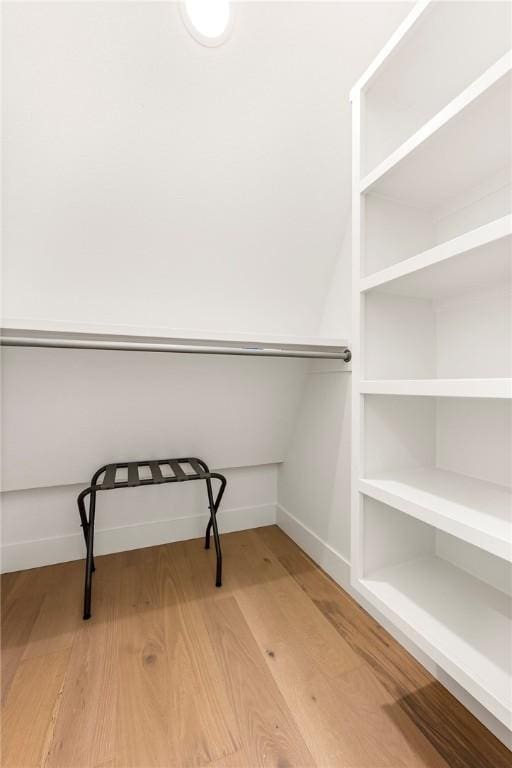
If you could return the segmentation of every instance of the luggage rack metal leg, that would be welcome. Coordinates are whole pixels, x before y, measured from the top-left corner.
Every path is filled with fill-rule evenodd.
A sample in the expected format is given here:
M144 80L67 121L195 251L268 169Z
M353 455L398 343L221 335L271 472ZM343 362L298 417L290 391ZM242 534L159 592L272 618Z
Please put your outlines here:
M78 500L78 504L86 546L86 561L85 576L84 595L83 618L86 619L90 618L91 614L92 575L95 569L93 556L94 536L95 510L95 503L96 491L88 488L79 495ZM90 494L89 509L89 519L87 519L85 508L85 497Z
M91 618L92 576L95 570L94 557L94 541L96 497L98 491L126 487L198 480L206 480L210 516L205 533L205 548L209 550L211 530L213 531L216 554L216 587L222 586L222 555L217 520L217 515L226 485L226 478L219 473L211 472L205 462L196 458L181 458L118 463L106 465L97 470L92 478L91 485L79 494L77 501L86 548L83 616L84 620ZM150 468L151 478L140 479L138 467ZM126 469L128 479L116 481L117 469ZM170 476L162 474L160 465L168 465L174 473ZM215 498L212 487L212 479L219 480L220 486ZM194 471L192 475L182 470L181 464L189 464ZM85 500L89 495L89 516L87 517ZM102 481L98 482L101 473L105 473Z
M210 518L207 527L205 537L205 549L210 549L210 539L211 529L213 529L217 561L216 582L216 586L219 587L222 585L222 555L216 517L217 513L226 485L226 480L222 476L221 485L214 502L212 487L210 477L206 481L210 513Z

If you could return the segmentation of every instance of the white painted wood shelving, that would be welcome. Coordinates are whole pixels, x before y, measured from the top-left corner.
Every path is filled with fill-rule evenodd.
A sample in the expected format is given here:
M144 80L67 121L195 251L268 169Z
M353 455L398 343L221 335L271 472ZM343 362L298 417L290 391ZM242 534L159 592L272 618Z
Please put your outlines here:
M512 617L510 591L512 580L511 406L512 402L512 274L511 157L512 53L510 49L510 3L425 2L418 3L352 91L353 125L353 412L352 585L420 655L424 654L439 668L443 681L507 743L512 725Z

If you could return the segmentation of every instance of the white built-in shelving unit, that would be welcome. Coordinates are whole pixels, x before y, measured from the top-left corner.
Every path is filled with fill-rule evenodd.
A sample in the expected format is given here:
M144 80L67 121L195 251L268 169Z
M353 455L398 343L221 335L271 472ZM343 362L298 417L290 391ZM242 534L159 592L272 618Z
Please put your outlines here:
M512 618L510 594L512 579L512 318L511 113L512 99L511 4L496 2L421 2L412 11L351 92L353 112L353 429L352 584L395 630L455 682L454 693L463 689L502 726L512 730Z

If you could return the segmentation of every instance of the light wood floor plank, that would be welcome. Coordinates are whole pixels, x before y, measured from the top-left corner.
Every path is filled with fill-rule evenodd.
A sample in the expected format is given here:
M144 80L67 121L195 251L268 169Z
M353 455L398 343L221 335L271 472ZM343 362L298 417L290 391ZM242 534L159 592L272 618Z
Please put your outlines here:
M29 593L5 603L1 615L2 637L1 662L1 698L2 704L6 701L12 682L24 653L30 636L41 607L40 597Z
M340 588L335 585L276 526L223 536L224 587L214 587L215 555L198 540L98 557L93 592L93 619L81 622L83 561L10 574L2 580L4 694L2 768L259 768L483 768L510 768L512 755Z
M257 535L251 531L235 534L226 541L226 553L240 551L244 565L244 569L234 569L231 577L236 585L235 594L246 618L251 617L250 627L264 634L268 629L276 638L276 642L284 645L288 652L296 651L304 663L308 661L330 675L341 673L361 664L362 660L323 617L310 600L305 600L303 592ZM273 648L269 637L262 645L267 656L270 649L274 651L274 659L277 654L277 648Z
M394 703L393 711L397 717L399 711L405 713L451 768L511 768L512 753L497 739L436 680L357 603L325 574L276 526L257 529L256 535L263 541L305 593L342 636L371 668L375 676L390 695Z
M317 763L321 765L368 765L391 768L413 768L426 765L447 768L444 762L412 724L404 717L401 726L409 726L405 736L396 722L387 717L383 704L386 700L385 693L369 670L363 669L364 662L345 642L309 600L304 600L304 594L257 535L253 534L246 547L244 572L238 575L241 585L237 598L252 631L265 653L269 667L291 710ZM410 749L410 740L415 740L417 749ZM365 684L366 696L358 694ZM388 738L384 745L382 741L385 732Z
M171 639L165 635L165 617L159 606L158 594L154 588L154 573L150 567L147 571L147 578L141 580L141 570L131 565L124 573L120 601L121 611L118 623L118 700L116 724L116 766L120 768L162 766L167 764L169 759L168 726L170 714L167 708L168 694L171 683L170 661L175 653L174 647L167 646Z
M68 636L64 643L59 642L60 634L58 622L70 622L69 610L63 610L58 592L60 587L66 583L66 577L70 566L77 570L80 563L66 564L29 570L11 574L4 574L1 579L2 593L1 621L2 629L1 669L2 673L2 702L6 701L10 686L20 661L25 657L43 654L70 647L72 640ZM47 608L54 612L57 623L48 622ZM32 647L36 652L30 653ZM36 643L39 647L36 651Z
M25 647L23 655L24 659L40 655L44 655L71 648L77 631L81 626L82 618L79 602L79 597L83 582L83 570L78 562L64 563L59 567L60 578L49 585L48 589L42 598L39 612Z
M0 597L2 608L7 605L9 598L13 591L15 587L17 581L20 575L20 572L15 572L11 573L5 573L0 576Z
M125 571L120 558L112 556L108 558L97 558L98 567L101 571L103 578L96 580L94 594L94 620L82 621L81 587L76 593L74 606L68 609L78 615L80 629L77 633L70 655L62 696L60 714L53 735L45 768L86 768L113 765L116 745L115 736L118 685L119 627L121 604L121 585Z
M2 768L37 768L44 765L56 720L59 714L59 703L70 653L69 649L46 656L40 656L28 659L20 663L12 684L10 692L2 712L2 728L1 761Z
M430 768L451 768L403 711L396 709L396 703L379 682L368 665L364 664L336 679L345 716L344 721L343 738L346 764L385 766L389 768L418 768L426 766Z
M209 768L251 768L251 763L245 752L242 750L237 751L237 752L215 761L210 764Z
M235 714L230 708L227 685L208 633L202 608L194 599L187 600L185 594L189 579L183 558L183 548L177 548L173 551L160 547L155 570L159 576L165 622L166 646L175 650L171 658L168 710L170 721L170 743L172 764L184 767L203 766L227 756L240 748L240 740Z
M254 768L273 766L281 768L285 766L310 767L315 763L285 702L269 671L234 597L226 597L225 599L205 604L208 631L213 639L217 654L221 661L224 677L228 682L232 707L237 714L243 746Z
M207 616L209 620L206 627L207 635L215 639L215 651L223 666L221 680L229 680L230 706L238 721L240 738L245 749L232 758L226 756L229 765L232 760L241 760L240 766L245 765L243 755L250 754L254 762L247 765L285 765L290 753L300 760L307 754L307 765L313 764L312 759L305 749L294 722L284 706L281 695L265 669L264 659L257 649L237 606L225 603L236 587L236 572L240 570L240 562L245 556L245 550L239 545L248 542L245 535L240 542L234 535L224 538L224 555L226 564L224 586L220 590L214 586L214 556L212 552L205 552L197 540L187 542L180 550L167 554L176 582L179 586L179 603L187 610L189 626L203 623L202 616ZM240 711L247 711L254 719L260 717L256 707L251 715L252 700L261 686L260 682L251 678L263 674L267 681L268 689L265 694L268 705L261 708L269 711L265 714L261 728L264 738L270 738L272 747L269 753L259 754L255 730L248 721L240 723ZM224 618L227 610L237 634L237 643L230 648L236 666L228 670L226 663L227 652L225 646L231 634L229 618ZM243 695L242 706L234 696L233 685L239 686ZM246 668L248 690L244 691L240 664ZM275 719L282 722L280 732L275 734ZM254 648L251 661L248 647ZM291 743L297 739L297 747L291 748ZM255 693L251 695L250 687L255 688ZM265 717L271 718L272 723L266 722ZM222 629L219 633L219 620ZM208 665L214 667L210 661Z

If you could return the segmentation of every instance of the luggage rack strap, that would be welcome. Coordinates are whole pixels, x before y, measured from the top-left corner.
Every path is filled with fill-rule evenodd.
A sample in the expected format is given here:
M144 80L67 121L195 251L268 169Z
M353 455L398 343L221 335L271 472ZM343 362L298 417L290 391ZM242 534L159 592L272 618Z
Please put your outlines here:
M90 487L97 490L110 490L116 488L156 484L213 478L221 479L217 473L212 473L204 461L195 457L186 457L188 458L132 461L128 462L118 462L104 466L96 472ZM140 477L139 468L148 468L152 477ZM128 476L121 480L116 479L118 470L125 470ZM170 468L173 474L162 474L162 465ZM192 469L194 473L187 473L181 465L188 464ZM98 482L98 478L104 473L103 479Z

